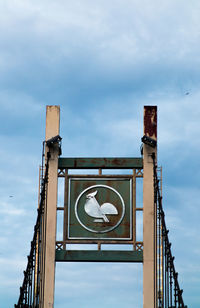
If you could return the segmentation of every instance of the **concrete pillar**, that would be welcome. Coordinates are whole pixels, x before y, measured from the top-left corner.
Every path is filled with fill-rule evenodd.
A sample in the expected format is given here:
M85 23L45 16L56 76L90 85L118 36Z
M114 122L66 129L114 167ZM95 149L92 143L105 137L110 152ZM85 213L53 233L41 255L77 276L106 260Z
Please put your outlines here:
M58 163L59 149L56 145L49 148L46 145L45 151L46 155L48 151L50 151L49 170L48 183L47 198L45 214L46 216L46 227L44 243L45 247L44 249L45 253L44 259L43 284L43 302L40 307L43 308L50 308L54 307L54 298L55 276L55 254L56 232L56 222L57 200L57 185L58 179L57 175L58 169ZM60 117L60 106L47 106L46 111L46 135L45 139L46 141L55 136L59 135Z
M144 245L143 256L143 308L156 308L156 262L156 211L154 203L154 187L153 166L152 153L155 153L155 157L157 157L157 146L153 147L144 143L143 150L143 241ZM152 139L157 140L157 106L144 106L144 135Z

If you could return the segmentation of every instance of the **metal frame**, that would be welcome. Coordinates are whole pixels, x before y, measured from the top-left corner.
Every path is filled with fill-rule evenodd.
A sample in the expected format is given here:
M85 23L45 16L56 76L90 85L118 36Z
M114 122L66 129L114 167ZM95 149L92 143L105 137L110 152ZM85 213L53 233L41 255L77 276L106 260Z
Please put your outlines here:
M164 308L162 307L170 308L172 307L177 308L188 308L184 303L182 295L183 291L180 287L178 280L178 274L175 269L174 258L172 254L171 248L171 244L168 235L169 231L167 228L165 220L165 216L162 204L162 186L161 179L159 179L158 174L159 169L157 167L154 154L152 156L154 172L154 199L155 207L157 215L157 226L156 230L157 252L156 256L157 260L157 282L156 287L157 292L156 297L156 308Z
M61 169L142 169L143 167L143 160L141 157L137 158L132 158L122 157L118 158L114 157L103 158L99 158L95 157L97 158L59 158L58 163L58 168Z
M125 263L127 262L142 263L143 261L143 252L141 251L120 251L110 250L112 251L104 250L99 251L91 250L85 250L81 251L77 250L57 250L56 253L56 262L121 262Z
M76 244L92 244L97 245L97 250L92 250L92 254L97 253L95 259L99 262L106 262L104 256L107 251L101 250L101 245L125 244L132 245L133 250L129 251L120 250L121 258L119 256L113 249L111 252L111 256L113 252L114 260L117 262L126 262L121 260L124 258L130 258L129 262L142 262L143 256L143 241L136 241L136 211L143 211L143 207L136 207L136 180L143 177L143 158L59 158L58 165L58 178L64 178L65 182L64 187L64 206L58 206L56 210L64 212L63 233L64 236L62 241L56 241L56 261L67 261L71 260L72 250L67 250L67 245ZM132 205L133 203L132 212L132 239L128 240L120 239L121 240L109 239L105 240L101 239L78 239L66 239L67 230L68 212L68 202L69 198L68 193L69 178L84 178L93 179L103 178L118 179L126 178L131 179L132 191ZM130 170L132 170L132 174L119 174L112 174L112 170L109 174L103 174L107 169ZM73 261L81 261L80 253L84 255L84 251L73 252ZM83 171L78 174L69 174L74 168ZM88 169L94 169L94 174L84 174ZM87 249L88 257L88 261L92 259L90 257L91 252ZM103 253L102 256L99 252ZM131 253L134 254L130 257ZM126 255L126 257L121 257Z
M33 238L31 242L31 247L30 252L28 256L28 261L26 269L24 272L24 277L22 285L20 288L20 293L18 301L14 306L15 308L32 307L39 307L41 299L43 295L43 284L42 275L44 270L43 266L44 256L45 253L44 248L43 241L45 237L45 231L46 223L44 215L47 199L48 178L50 153L47 153L47 159L46 163L45 174L42 173L40 181L41 183L39 191L40 191L38 203L38 212L35 226L34 227L34 231ZM44 154L42 157L42 169L43 171Z
M16 308L33 307L47 308L54 305L55 269L55 262L143 262L143 308L188 308L184 304L182 294L178 280L178 273L176 272L167 230L165 222L165 216L162 205L162 196L157 165L157 106L144 106L144 117L143 158L60 158L58 162L58 157L61 153L59 130L60 111L58 106L47 106L46 129L46 140L43 144L43 152L42 159L46 158L45 175L43 166L41 176L42 180L37 220L35 225L33 239L26 269L24 273L24 278ZM68 179L78 177L93 178L97 179L108 178L116 179L123 178L130 178L132 190L132 232L133 236L131 241L118 239L105 241L101 239L83 240L70 240L56 241L56 211L64 211L63 235L67 235L68 207ZM136 242L136 211L143 211L142 207L136 207L136 179L143 176L142 168L144 167L143 196L144 217L143 230L143 242ZM58 177L65 177L65 191L64 206L57 206L57 199ZM74 250L66 249L66 244L78 244L98 244L98 250ZM101 244L132 244L132 250L101 250ZM108 169L132 169L132 175L103 175L101 171ZM98 170L98 175L68 175L69 169L91 169Z
M83 176L79 177L68 177L69 185L68 190L69 188L68 199L68 216L67 227L68 225L67 234L67 240L86 240L94 240L94 237L70 237L69 231L70 219L71 201L70 197L71 185L71 179L76 180L78 181L82 179L87 180L98 180L96 179L103 180L111 180L113 181L122 180L126 179L122 176L114 177L106 176L99 176L94 178L94 177ZM107 238L102 237L98 237L98 240L102 240L102 242L112 240L118 241L124 240L124 241L133 239L132 238L132 228L133 224L132 217L132 211L133 213L132 206L133 202L132 201L133 197L132 184L132 178L131 176L127 177L126 178L130 180L129 184L130 186L130 237L128 238L116 238L118 237L111 238L107 237ZM118 227L119 225L122 221L124 217L125 213L125 205L123 200L120 194L111 187L108 189L110 189L116 192L119 196L121 200L123 209L122 214L117 224L111 228L105 231L100 233L104 233L109 232ZM79 195L75 205L75 211L76 217L82 227L89 231L97 233L96 231L93 231L87 227L83 224L78 216L77 209L79 199L81 195ZM94 185L94 187L106 187L104 186L106 185L101 184L97 185ZM87 188L86 190L81 193L82 194L87 190L90 188Z

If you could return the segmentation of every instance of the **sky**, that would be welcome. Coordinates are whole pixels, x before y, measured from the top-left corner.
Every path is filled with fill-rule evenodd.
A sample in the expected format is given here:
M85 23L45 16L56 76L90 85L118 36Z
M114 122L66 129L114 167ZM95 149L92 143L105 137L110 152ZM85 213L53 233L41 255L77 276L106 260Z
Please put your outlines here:
M0 308L10 308L17 302L29 251L35 222L38 197L39 166L41 163L42 143L45 137L45 114L46 105L61 105L61 131L63 156L139 157L143 125L143 105L158 105L158 163L163 169L163 203L173 253L185 304L190 308L198 308L200 301L200 204L199 200L200 184L200 140L199 135L200 121L200 2L196 0L165 0L161 1L153 0L64 0L37 0L33 1L17 0L0 0L0 145ZM55 308L69 307L74 308L109 307L142 308L142 264L56 264Z

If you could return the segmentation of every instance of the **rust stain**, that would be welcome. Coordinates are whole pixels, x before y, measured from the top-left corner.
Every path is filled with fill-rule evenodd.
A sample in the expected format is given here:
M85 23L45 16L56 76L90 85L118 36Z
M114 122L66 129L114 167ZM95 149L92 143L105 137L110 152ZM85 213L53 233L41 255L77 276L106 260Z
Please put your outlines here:
M144 109L144 134L150 137L155 136L153 137L157 138L157 106L145 106Z
M119 165L121 165L121 161L118 159L117 158L113 159L114 166L115 165L121 166Z

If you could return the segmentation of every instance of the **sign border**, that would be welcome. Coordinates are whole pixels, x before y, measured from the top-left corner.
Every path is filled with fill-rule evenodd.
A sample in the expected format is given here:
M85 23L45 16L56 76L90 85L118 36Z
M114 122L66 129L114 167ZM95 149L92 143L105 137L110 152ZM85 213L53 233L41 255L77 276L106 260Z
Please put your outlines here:
M133 180L132 176L124 177L125 176L119 177L99 176L98 178L96 177L81 176L75 177L70 177L70 175L69 174L68 181L68 209L67 230L67 241L79 240L82 241L86 240L94 242L94 241L98 242L99 240L103 242L112 241L132 241L133 239L133 186ZM71 210L70 198L71 180L84 180L89 180L87 181L96 180L94 181L101 180L112 180L121 181L127 179L129 180L130 190L130 237L122 238L112 237L108 237L106 238L101 236L96 238L94 237L73 237L69 235L70 227L70 208ZM120 225L119 223L117 227Z

